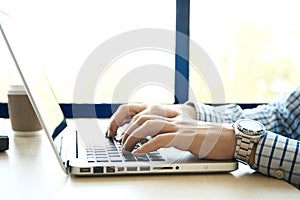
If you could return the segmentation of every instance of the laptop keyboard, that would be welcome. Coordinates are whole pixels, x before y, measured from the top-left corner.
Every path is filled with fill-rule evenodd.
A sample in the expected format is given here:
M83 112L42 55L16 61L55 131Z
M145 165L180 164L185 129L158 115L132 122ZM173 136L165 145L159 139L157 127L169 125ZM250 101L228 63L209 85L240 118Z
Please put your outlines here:
M135 162L140 161L144 162L159 161L165 161L165 160L158 151L154 151L147 154L138 156L134 156L131 152L127 152L123 153L122 152L121 148L122 146L120 142L115 142L107 138L106 137L105 145L101 146L96 146L86 147L86 151L87 161L91 163L94 162ZM135 148L137 148L149 140L145 139L143 141L137 144Z

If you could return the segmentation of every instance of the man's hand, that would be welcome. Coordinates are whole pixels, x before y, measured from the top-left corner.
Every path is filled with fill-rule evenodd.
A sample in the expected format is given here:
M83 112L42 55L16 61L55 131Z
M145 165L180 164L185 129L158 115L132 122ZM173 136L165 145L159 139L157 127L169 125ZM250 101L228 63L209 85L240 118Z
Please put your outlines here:
M197 116L195 108L191 106L183 104L177 105L157 105L135 104L128 104L126 105L121 105L114 114L111 118L111 121L106 134L107 137L111 138L115 136L118 128L130 122L133 123L139 123L147 119L155 117L174 118L179 118L196 119Z
M213 159L232 159L236 140L232 126L229 124L220 124L197 121L196 118L196 112L194 108L188 105L166 105L158 106L136 105L125 105L120 107L112 117L107 136L111 138L115 136L118 128L124 124L129 123L128 127L122 134L123 151L132 151L136 144L148 136L154 137L153 139L143 145L132 153L136 154L144 154L161 148L174 147L181 150L188 151L202 158Z

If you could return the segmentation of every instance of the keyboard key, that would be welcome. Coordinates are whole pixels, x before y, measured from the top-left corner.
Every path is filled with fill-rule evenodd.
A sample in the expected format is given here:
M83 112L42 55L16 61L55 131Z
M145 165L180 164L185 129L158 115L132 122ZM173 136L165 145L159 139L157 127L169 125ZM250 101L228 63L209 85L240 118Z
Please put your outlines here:
M95 150L104 150L105 152L106 147L104 146L95 146L94 145L93 150L97 151Z
M108 154L119 154L119 151L115 150L108 150L108 152L107 150Z
M115 157L121 157L120 154L109 154L109 156L110 158Z
M106 150L96 150L93 152L98 153L106 153Z
M96 154L96 159L107 159L109 158L105 155L101 156L97 156Z
M136 156L136 160L139 161L149 161L148 157L145 155L141 156Z
M109 162L109 160L107 159L97 159L96 161L101 163L104 162Z
M123 153L123 157L126 162L135 161L136 161L135 157L131 154L133 153L127 152L125 153Z
M146 155L152 156L156 156L161 154L157 151L154 151L149 153Z
M113 162L122 162L122 158L120 157L110 157L110 161Z
M165 159L161 156L149 156L150 160L153 161L165 161Z

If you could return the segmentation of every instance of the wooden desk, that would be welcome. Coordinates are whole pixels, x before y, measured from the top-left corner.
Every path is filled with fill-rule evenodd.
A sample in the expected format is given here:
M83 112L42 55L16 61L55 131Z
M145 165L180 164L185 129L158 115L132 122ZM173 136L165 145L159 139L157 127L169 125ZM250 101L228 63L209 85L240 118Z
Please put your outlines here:
M32 200L39 199L83 199L92 198L101 199L105 198L116 199L141 199L145 200L150 199L182 199L186 200L195 199L269 199L300 199L300 191L282 180L267 177L256 173L247 166L240 164L239 169L234 172L222 174L201 174L177 175L126 176L112 177L92 177L86 178L70 177L63 173L53 153L50 145L45 135L30 137L26 137L14 136L10 128L9 120L0 119L0 127L6 131L10 138L10 150L0 154L0 199L6 200L15 199L28 199Z

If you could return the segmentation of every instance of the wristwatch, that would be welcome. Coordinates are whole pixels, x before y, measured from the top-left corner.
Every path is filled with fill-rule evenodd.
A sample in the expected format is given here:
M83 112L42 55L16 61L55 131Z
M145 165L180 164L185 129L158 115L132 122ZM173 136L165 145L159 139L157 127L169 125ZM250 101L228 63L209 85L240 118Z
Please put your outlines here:
M237 140L236 147L234 155L234 158L246 164L249 164L249 160L253 147L254 144L259 142L260 138L264 135L265 131L265 128L263 124L257 121L249 119L238 119L233 125L233 126Z

